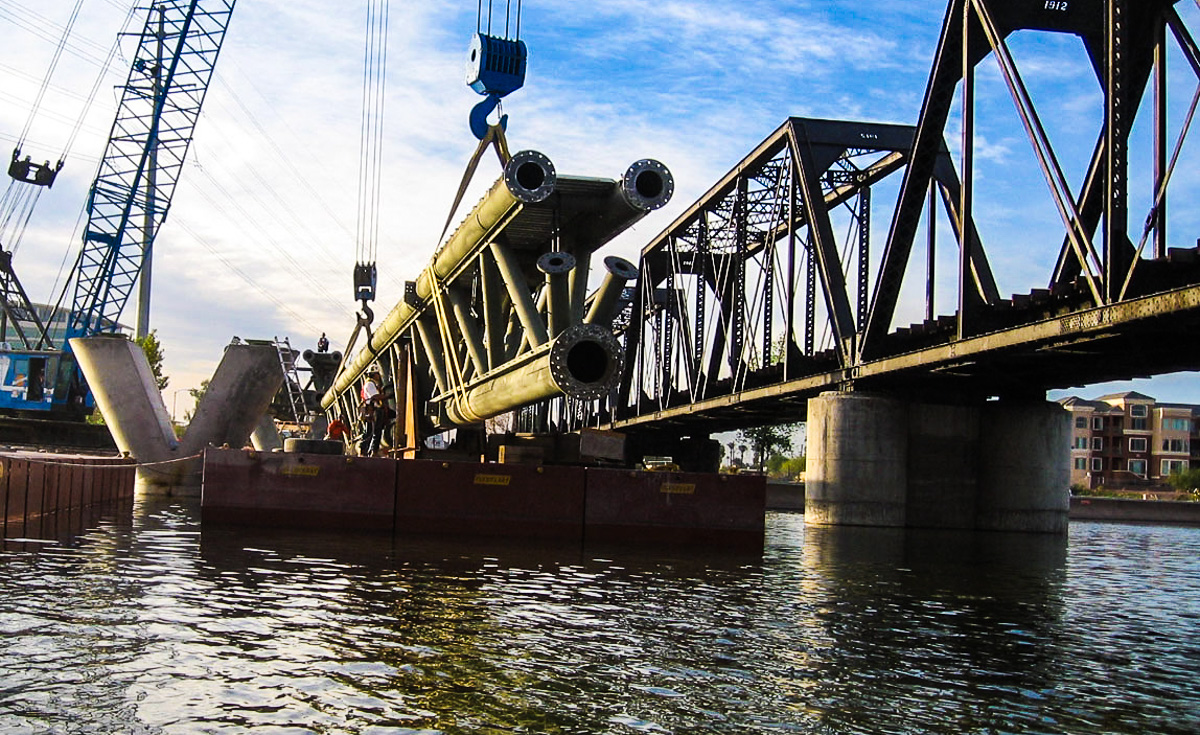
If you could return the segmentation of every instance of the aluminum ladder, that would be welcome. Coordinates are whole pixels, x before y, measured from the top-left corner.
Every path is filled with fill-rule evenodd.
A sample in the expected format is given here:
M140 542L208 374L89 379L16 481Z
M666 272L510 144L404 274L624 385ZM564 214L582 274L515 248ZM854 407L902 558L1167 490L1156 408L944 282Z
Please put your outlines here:
M307 412L295 357L297 353L291 348L287 336L281 340L276 336L274 340L284 378L284 388L287 392L289 404L292 410L292 418L296 424L307 424Z

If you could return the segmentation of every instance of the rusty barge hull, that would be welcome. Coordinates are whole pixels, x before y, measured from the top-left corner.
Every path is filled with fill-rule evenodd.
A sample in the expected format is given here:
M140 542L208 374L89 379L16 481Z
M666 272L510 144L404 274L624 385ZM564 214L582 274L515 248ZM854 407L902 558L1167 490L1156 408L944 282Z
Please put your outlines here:
M487 537L509 537L589 543L654 543L762 545L765 520L765 479L761 477L616 469L431 460L405 460L210 448L205 451L201 502L203 522L254 526L384 531L400 536L423 534Z

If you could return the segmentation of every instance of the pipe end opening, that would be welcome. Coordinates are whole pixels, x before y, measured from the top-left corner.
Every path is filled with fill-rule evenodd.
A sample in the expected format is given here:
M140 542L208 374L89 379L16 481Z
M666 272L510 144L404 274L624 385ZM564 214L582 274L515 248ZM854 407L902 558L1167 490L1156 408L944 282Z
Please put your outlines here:
M631 165L626 171L622 181L622 186L626 197L632 205L645 211L657 209L668 203L673 195L674 183L672 175L667 167L660 162L652 159L642 159Z
M525 150L514 154L505 167L504 181L513 196L524 203L534 203L544 200L552 193L556 185L556 172L549 158L537 151Z

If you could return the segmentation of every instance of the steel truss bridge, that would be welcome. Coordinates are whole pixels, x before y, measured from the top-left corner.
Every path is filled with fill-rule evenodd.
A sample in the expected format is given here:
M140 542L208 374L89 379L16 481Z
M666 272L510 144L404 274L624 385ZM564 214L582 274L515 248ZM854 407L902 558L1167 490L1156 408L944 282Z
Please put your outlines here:
M692 435L804 419L807 399L828 390L869 390L935 401L978 401L993 397L1043 396L1047 389L1200 368L1200 265L1196 247L1167 247L1167 205L1178 153L1200 96L1198 88L1179 133L1168 135L1167 87L1176 72L1200 81L1200 50L1172 0L1070 0L1066 1L950 0L916 126L792 118L788 120L642 250L637 284L626 289L627 307L617 322L625 357L620 386L603 400L584 401L560 398L528 407L518 414L518 429L563 431L583 426ZM975 178L975 78L985 58L997 63L1062 225L1057 241L1029 243L1028 248L1058 248L1054 269L1045 275L1045 287L1008 297L1000 295L986 244L975 227L974 195L989 183ZM1069 182L1043 123L1050 111L1036 107L1008 44L1018 30L1077 34L1104 93L1098 134L1083 181ZM1149 212L1129 210L1130 131L1139 115L1152 120L1153 197ZM881 254L871 252L871 191L897 182L899 191ZM957 269L954 297L935 304L936 255L947 248ZM961 109L962 151L953 158L944 142L951 111ZM901 324L902 290L923 296L923 311L912 324Z

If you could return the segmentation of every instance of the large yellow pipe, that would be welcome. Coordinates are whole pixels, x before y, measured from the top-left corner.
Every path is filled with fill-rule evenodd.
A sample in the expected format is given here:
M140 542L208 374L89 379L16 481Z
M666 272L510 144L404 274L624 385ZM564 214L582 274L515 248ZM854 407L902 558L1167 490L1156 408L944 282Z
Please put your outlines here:
M448 402L447 417L455 425L470 425L532 403L565 394L583 400L595 399L605 395L615 387L620 377L622 361L620 345L611 330L594 325L575 324L567 328L548 344L508 363L502 370L459 395L453 395Z
M523 151L513 156L499 179L441 249L417 279L412 292L392 309L364 348L351 359L321 401L327 411L337 398L352 387L358 379L427 309L436 284L449 282L477 260L483 249L489 246L527 338L535 348L503 366L490 361L488 373L470 385L445 396L446 416L457 425L470 424L540 400L566 394L578 398L595 398L612 389L622 362L619 347L601 312L612 309L602 292L621 289L602 289L601 302L604 308L588 315L588 324L563 325L574 316L569 280L557 283L556 314L554 329L548 333L517 264L511 262L507 248L493 236L526 206L546 199L561 182L565 198L568 179L559 182L549 159L535 151ZM597 215L586 221L577 237L598 246L671 198L674 183L668 170L659 162L644 158L630 166L619 183L615 181ZM636 268L622 261L631 277L636 275ZM573 182L598 182L602 179L569 179ZM488 352L499 353L495 345L488 344ZM587 275L576 274L583 284Z
M444 281L486 246L486 234L526 204L541 201L553 192L556 181L554 167L548 158L536 151L521 151L511 157L502 175L434 257L432 262L417 279L415 296L418 303L426 302L433 294L433 280ZM340 394L349 388L412 322L421 310L402 299L382 321L369 341L344 368L321 400L322 409L328 409Z

